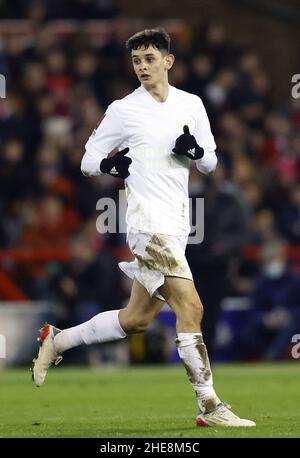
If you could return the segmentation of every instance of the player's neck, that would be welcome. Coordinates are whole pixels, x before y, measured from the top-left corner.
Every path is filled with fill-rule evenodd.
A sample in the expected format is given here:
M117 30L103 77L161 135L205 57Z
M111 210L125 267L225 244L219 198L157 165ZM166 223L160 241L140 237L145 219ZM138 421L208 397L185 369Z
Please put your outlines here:
M144 86L145 88L156 101L161 103L165 102L168 96L169 92L169 84L167 80L166 81L162 81L152 86L148 87Z

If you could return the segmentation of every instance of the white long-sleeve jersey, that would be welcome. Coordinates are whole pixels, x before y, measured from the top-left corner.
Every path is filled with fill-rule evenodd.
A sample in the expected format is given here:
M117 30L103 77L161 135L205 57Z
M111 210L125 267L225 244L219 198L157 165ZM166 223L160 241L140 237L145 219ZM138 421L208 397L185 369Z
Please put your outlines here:
M174 235L186 235L190 233L188 190L189 167L191 160L186 157L181 157L172 153L176 140L183 132L183 126L188 125L191 134L195 136L197 142L204 150L204 156L196 162L197 168L203 173L209 173L215 169L217 162L215 151L216 147L206 112L201 99L197 96L178 89L170 85L167 100L161 103L155 100L145 88L141 86L123 99L114 101L108 108L102 121L92 134L85 145L86 149L81 165L82 172L87 176L100 175L100 162L115 148L122 149L126 147L130 148L127 156L132 158L132 162L129 168L130 175L125 181L125 187L128 205L126 214L127 230L135 230L151 233Z

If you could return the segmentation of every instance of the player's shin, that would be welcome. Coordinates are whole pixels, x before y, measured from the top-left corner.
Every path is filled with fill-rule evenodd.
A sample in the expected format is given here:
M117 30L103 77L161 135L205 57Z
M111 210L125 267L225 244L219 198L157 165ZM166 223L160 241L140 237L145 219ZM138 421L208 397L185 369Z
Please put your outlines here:
M179 355L186 369L190 381L195 391L200 410L205 413L214 410L221 401L216 394L213 385L213 379L206 347L201 333L177 333L176 343Z
M121 339L126 337L126 334L120 324L118 316L119 314L119 310L114 310L97 314L90 320L77 326L63 330L55 336L54 343L56 350L59 354L71 348L84 344L102 343Z

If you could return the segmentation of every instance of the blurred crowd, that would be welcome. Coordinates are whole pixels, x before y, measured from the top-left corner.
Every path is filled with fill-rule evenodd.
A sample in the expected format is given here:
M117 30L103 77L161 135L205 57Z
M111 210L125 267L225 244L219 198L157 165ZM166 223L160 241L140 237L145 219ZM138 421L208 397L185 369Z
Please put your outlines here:
M70 15L69 1L6 2L2 17L10 18L12 4L23 4L17 11L36 22L33 40L28 41L15 34L0 35L0 72L6 76L7 96L0 100L0 228L1 270L19 289L26 299L53 299L58 305L58 324L62 326L85 320L99 311L122 306L129 294L130 284L119 272L116 262L129 256L124 234L102 234L96 230L97 202L102 196L116 199L124 183L111 177L88 178L81 175L80 164L86 141L101 119L108 104L126 95L138 86L124 44L131 32L126 20L117 16L111 2L77 0ZM205 198L205 236L203 244L188 246L187 255L206 310L204 326L208 348L212 347L222 299L227 295L253 297L257 307L263 307L256 299L257 275L267 275L266 260L258 257L251 261L240 256L247 245L263 247L285 242L291 246L300 243L300 99L291 98L275 105L272 96L272 75L268 74L258 49L237 47L228 41L225 27L219 23L213 23L202 29L183 31L173 35L172 50L177 60L170 74L170 84L200 96L207 110L218 149L219 165L217 171L210 177L201 176L195 169L191 169L190 196ZM83 31L59 35L49 33L43 25L43 21L56 18L55 12L62 18L78 18L83 3L93 8L87 16L97 18L113 18L114 29L99 42ZM290 306L288 294L274 299L274 307ZM46 249L61 252L61 256L41 258L38 254ZM13 254L22 251L29 254L25 264ZM10 292L1 285L0 299L8 299ZM248 348L249 357L258 357Z
M40 22L44 22L59 19L78 19L82 20L87 19L109 19L115 17L118 12L113 0L0 0L0 17L4 19L28 19Z

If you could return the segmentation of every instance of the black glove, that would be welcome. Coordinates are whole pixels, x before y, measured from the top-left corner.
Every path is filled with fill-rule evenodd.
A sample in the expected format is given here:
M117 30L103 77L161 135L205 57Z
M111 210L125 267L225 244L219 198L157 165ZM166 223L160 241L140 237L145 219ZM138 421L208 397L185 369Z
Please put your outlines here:
M100 171L115 177L125 179L130 175L129 170L129 166L132 162L132 159L124 156L129 152L129 148L126 148L121 151L117 152L115 155L110 158L106 158L101 161L100 166Z
M196 160L202 158L204 154L203 148L198 145L194 136L189 133L189 128L186 124L183 128L184 133L176 139L175 147L171 150L176 154L183 156L183 155L193 160Z

